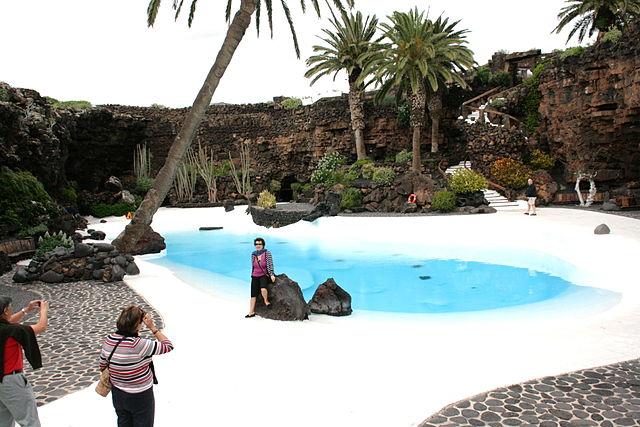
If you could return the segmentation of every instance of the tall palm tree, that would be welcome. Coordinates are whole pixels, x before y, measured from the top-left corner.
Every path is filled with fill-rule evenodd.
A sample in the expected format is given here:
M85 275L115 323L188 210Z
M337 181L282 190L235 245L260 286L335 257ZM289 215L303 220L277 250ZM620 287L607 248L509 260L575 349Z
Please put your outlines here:
M566 0L567 6L563 7L558 15L559 22L552 32L559 33L563 30L566 25L577 19L567 39L567 43L577 32L580 43L587 34L590 38L598 30L598 39L608 31L613 28L623 29L627 22L632 18L640 16L640 0Z
M376 102L381 102L392 88L396 90L396 98L407 92L409 93L410 109L410 125L412 129L412 149L413 153L412 170L418 173L421 169L421 157L420 148L425 118L425 110L427 95L427 88L436 93L441 83L454 81L463 82L462 78L456 74L453 65L473 62L472 53L465 45L464 35L468 30L452 31L458 21L448 25L448 20L440 18L434 23L422 12L416 8L407 13L396 12L388 18L390 22L381 24L384 35L389 42L384 44L381 52L373 54L364 72L374 72L376 79L382 82L376 97Z
M438 67L440 71L436 74L437 88L429 87L427 105L432 124L431 129L431 153L438 153L438 143L439 127L442 114L442 100L443 92L447 83L455 83L466 89L468 85L460 73L474 65L473 53L466 45L465 35L469 30L454 30L459 21L449 23L448 19L441 16L433 23L435 35L437 33L436 52L432 62L432 67Z
M362 13L358 11L355 15L343 13L341 22L334 18L330 20L335 30L322 29L327 37L321 39L325 42L326 46L317 45L312 48L317 54L308 58L306 63L309 69L304 76L308 78L315 77L311 82L312 86L319 78L333 73L334 80L340 71L344 70L348 73L349 91L349 104L352 128L355 134L356 151L358 160L366 159L366 153L363 132L365 127L364 112L364 89L366 84L358 81L362 75L367 55L379 47L377 43L373 40L377 29L378 21L375 15L363 19Z
M250 23L252 15L256 13L256 25L259 31L262 3L266 7L270 30L272 27L272 0L240 0L240 7L231 21L232 0L227 0L226 19L230 23L224 40L213 65L183 122L182 126L171 147L164 164L156 176L153 187L147 193L143 201L131 221L113 243L122 252L131 252L142 235L148 230L154 215L172 186L178 167L191 144L198 128L209 106L214 93ZM296 56L300 57L298 42L291 16L286 0L280 0L292 34ZM149 26L153 26L162 0L150 0L147 11ZM198 0L191 0L188 22L189 26L192 24ZM173 7L178 18L185 0L173 0ZM345 14L342 0L331 0L335 7ZM320 16L320 6L318 0L310 0L318 16ZM349 7L353 7L355 0L343 0ZM306 10L305 0L300 0L302 11ZM330 0L325 0L328 6Z

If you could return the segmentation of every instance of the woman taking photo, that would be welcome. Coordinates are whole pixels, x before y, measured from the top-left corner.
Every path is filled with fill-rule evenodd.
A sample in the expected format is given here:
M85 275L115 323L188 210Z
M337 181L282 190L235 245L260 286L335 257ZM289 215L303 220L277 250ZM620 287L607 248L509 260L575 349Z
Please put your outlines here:
M270 252L265 249L265 240L259 237L254 240L255 251L251 254L252 263L250 311L245 317L250 318L255 316L255 311L256 299L260 292L262 296L265 304L269 309L271 304L268 298L267 284L275 282L275 277L272 256Z
M155 403L152 385L157 382L153 371L152 356L167 353L173 350L173 346L170 340L156 328L151 317L139 307L129 306L122 311L117 321L117 331L109 335L103 344L100 359L100 371L104 370L108 365L112 386L112 400L118 419L118 427L152 427L154 423ZM138 335L143 323L155 336L156 340L142 339Z

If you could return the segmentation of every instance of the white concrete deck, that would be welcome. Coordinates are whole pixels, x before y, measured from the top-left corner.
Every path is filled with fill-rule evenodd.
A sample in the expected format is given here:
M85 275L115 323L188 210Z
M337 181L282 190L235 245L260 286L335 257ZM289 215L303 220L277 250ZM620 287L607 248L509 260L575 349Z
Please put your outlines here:
M402 247L447 246L447 242L456 241L478 248L506 246L548 252L580 267L581 273L572 278L577 284L595 286L623 293L621 302L605 312L584 317L556 305L551 311L534 313L538 308L487 312L469 316L409 316L375 315L359 312L347 318L312 316L309 321L292 323L242 318L248 309L248 301L232 301L213 296L180 281L170 271L146 262L139 262L143 274L126 280L165 316L166 334L177 347L172 353L154 358L160 383L154 387L156 398L156 426L191 426L355 427L415 426L444 405L490 389L534 378L636 358L640 347L640 281L636 270L640 251L640 221L617 216L567 209L539 209L538 217L528 217L517 211L503 211L492 215L392 218L337 217L318 220L330 225L331 232L318 233L315 224L302 223L276 230L266 230L253 225L242 207L229 214L217 209L160 209L152 226L161 233L174 229L191 229L206 225L221 225L228 229L248 230L265 237L287 233L292 237L318 239L323 244L346 247L352 239L369 240L402 251ZM115 426L115 414L110 401L97 395L91 387L39 408L43 426ZM111 239L125 226L121 219L90 226L104 230ZM470 250L469 258L496 262L490 250ZM599 223L609 224L612 234L597 237L592 231ZM522 261L513 258L504 261L515 265Z

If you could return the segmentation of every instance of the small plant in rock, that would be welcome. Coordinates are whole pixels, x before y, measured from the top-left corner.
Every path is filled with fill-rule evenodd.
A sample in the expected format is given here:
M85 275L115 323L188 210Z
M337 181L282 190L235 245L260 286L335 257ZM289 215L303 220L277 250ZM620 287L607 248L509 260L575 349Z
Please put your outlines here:
M346 187L341 196L340 207L343 209L352 209L358 207L362 205L362 193L359 189L351 187Z
M281 182L277 180L271 180L269 184L269 190L275 193L279 192L281 189Z
M63 188L60 190L60 194L63 199L68 202L76 202L77 199L77 195L76 191L72 188Z
M48 228L46 224L40 224L23 230L19 233L19 237L22 238L31 238L44 233L48 231Z
M373 174L376 168L374 164L370 163L371 164L363 165L361 172L361 176L365 179L371 179L373 178Z
M518 161L506 158L500 158L491 165L491 173L497 183L505 187L516 189L521 188L525 186L530 175L530 169L522 163Z
M556 160L555 158L545 153L540 150L536 149L531 152L529 163L533 170L543 169L547 170L551 169L555 166Z
M295 201L298 197L302 189L302 185L303 184L295 182L297 183L291 183L292 196Z
M345 164L347 160L346 157L336 152L328 153L320 160L316 169L313 173L311 177L311 181L314 185L322 183L326 183L332 176L334 171L339 167Z
M7 88L0 87L0 102L8 102L11 98L11 93L9 89Z
M267 190L263 190L259 195L257 203L259 207L268 208L274 208L276 205L276 197L271 193Z
M446 190L437 191L433 196L431 206L432 208L441 212L450 212L455 208L456 204L456 198L455 194L451 191Z
M155 103L154 103L150 105L150 108L162 109L166 109L169 108L161 104Z
M374 182L384 185L388 185L392 183L396 175L392 168L376 167L373 171L372 178Z
M139 177L136 181L136 187L135 191L139 194L141 195L145 195L146 194L148 190L152 188L154 183L154 179L149 177Z
M365 166L369 165L373 165L373 160L367 158L365 159L358 160L349 167L349 174L354 175L356 176L352 179L358 179L356 178L362 177L362 170Z
M38 239L38 246L36 250L35 257L39 257L48 252L53 250L58 247L62 247L69 248L73 247L73 241L71 238L61 231L58 232L51 235L47 232L43 236Z
M401 150L403 151L398 152L395 157L395 162L398 163L408 163L412 161L413 157L413 153L409 151L405 150Z
M487 181L482 175L469 169L459 169L449 177L449 186L452 191L458 194L470 193L482 190L487 188Z
M87 101L79 100L81 101L63 101L52 104L52 109L69 109L79 111L87 109L92 108L92 104Z
M560 60L564 60L567 58L575 56L579 56L584 52L585 48L586 47L580 46L576 46L566 49L560 56Z
M498 108L503 107L506 103L506 99L501 97L496 98L492 99L490 105L493 107Z
M291 110L299 108L302 106L302 100L299 98L295 98L291 97L293 98L288 98L282 101L281 103L282 107L288 110Z
M621 30L617 29L611 29L604 34L600 40L601 45L602 44L606 43L617 44L620 39L622 35L622 34Z

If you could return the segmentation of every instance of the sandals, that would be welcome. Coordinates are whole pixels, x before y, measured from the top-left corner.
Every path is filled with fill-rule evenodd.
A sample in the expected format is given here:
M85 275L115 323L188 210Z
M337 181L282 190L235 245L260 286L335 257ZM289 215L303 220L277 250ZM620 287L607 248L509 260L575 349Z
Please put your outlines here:
M254 312L253 314L249 314L245 315L245 318L251 318L256 316L256 315Z
M527 212L525 212L524 215L529 215L529 213Z

